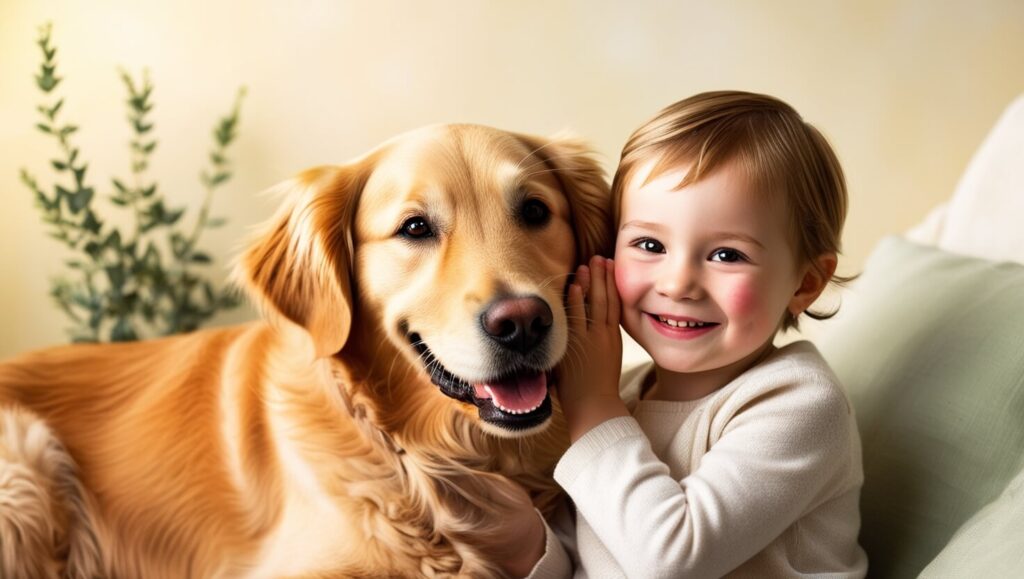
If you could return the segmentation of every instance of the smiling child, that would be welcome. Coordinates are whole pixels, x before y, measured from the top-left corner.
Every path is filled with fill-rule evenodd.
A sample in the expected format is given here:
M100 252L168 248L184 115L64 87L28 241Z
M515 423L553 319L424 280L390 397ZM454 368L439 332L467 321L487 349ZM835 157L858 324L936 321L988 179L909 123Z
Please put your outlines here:
M812 344L803 340L777 349L774 337L800 320L810 306L835 276L847 195L841 167L826 140L788 105L772 97L740 92L703 93L673 104L635 132L625 146L613 183L618 229L614 261L596 257L580 269L567 297L576 347L557 390L573 442L554 472L575 507L575 522L558 541L549 529L545 554L533 570L532 577L574 575L578 577L791 577L825 574L831 577L864 577L867 558L857 541L862 470L860 444L851 404L830 368ZM620 378L622 352L619 323L650 355L654 362Z

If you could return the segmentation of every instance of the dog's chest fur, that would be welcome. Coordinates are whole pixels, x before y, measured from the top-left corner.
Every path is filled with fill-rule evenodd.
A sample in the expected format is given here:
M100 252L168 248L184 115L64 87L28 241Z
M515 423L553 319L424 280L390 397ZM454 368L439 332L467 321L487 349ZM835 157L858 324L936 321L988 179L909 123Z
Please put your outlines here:
M302 432L310 426L268 400L269 425L281 478L280 500L281 510L276 524L268 531L244 563L244 573L230 573L254 578L300 576L356 577L387 570L390 576L412 576L430 572L465 573L473 568L473 561L465 561L458 551L467 552L468 546L455 547L453 539L434 527L424 510L415 508L417 485L412 480L429 481L431 477L417 467L417 460L401 460L392 440L366 421L365 409L358 404L353 407L346 397L344 413L337 413L338 407L322 401L315 406L326 408L314 423L333 422L336 427L332 436L323 436L327 429L319 428L319 439ZM432 506L438 510L460 507L442 501ZM305 420L310 420L310 414L304 411Z
M350 558L350 551L353 545L359 544L359 538L354 536L351 517L338 507L334 500L320 489L305 488L287 489L280 524L264 540L251 571L245 575L253 578L298 576L318 571L325 572L338 569L338 562Z

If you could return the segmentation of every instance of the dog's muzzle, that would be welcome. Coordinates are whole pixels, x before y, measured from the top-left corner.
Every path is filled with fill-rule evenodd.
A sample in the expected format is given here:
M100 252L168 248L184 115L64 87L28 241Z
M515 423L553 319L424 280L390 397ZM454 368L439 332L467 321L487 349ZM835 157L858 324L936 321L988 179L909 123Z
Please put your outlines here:
M480 323L484 333L495 345L492 349L495 365L507 369L503 373L480 383L471 383L455 375L444 367L418 333L409 333L408 338L422 361L433 383L447 396L476 406L481 420L509 431L525 430L543 424L552 414L552 405L549 393L552 377L545 346L553 323L553 314L547 303L537 296L500 298L488 305L480 316Z

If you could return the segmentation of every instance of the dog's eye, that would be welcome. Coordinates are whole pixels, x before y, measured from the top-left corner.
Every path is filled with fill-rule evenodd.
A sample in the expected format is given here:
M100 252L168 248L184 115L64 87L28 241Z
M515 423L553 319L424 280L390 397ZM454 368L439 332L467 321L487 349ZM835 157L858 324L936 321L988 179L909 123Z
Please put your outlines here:
M427 221L421 217L414 217L405 221L400 229L399 234L405 237L413 239L422 239L432 237L434 234Z
M550 209L542 202L536 199L530 199L523 203L521 210L521 215L524 222L530 226L541 226L547 223L550 218Z

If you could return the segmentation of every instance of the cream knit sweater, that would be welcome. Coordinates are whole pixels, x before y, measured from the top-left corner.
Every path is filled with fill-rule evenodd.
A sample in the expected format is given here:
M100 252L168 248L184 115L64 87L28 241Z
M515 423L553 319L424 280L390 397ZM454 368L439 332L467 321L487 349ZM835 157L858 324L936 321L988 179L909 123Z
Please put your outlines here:
M653 367L648 364L624 375L620 391L633 416L607 420L574 443L558 463L554 476L575 504L575 526L568 510L548 528L547 551L529 577L611 578L616 577L798 577L802 576L863 577L867 569L866 555L856 542L859 528L859 495L863 479L860 443L851 407L845 393L825 361L810 342L799 342L783 347L727 385L700 400L681 402L639 400L641 386Z

